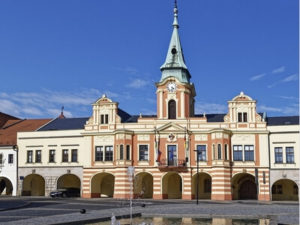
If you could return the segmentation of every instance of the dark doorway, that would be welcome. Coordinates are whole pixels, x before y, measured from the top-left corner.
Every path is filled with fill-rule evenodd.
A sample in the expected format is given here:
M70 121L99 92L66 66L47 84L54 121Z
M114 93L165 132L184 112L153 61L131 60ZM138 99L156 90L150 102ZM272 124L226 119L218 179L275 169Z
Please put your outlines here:
M257 199L257 192L256 185L253 181L249 180L245 180L240 186L239 193L239 197L244 200L247 199Z
M168 104L168 107L169 117L167 118L172 119L176 119L176 104L175 100L170 100Z

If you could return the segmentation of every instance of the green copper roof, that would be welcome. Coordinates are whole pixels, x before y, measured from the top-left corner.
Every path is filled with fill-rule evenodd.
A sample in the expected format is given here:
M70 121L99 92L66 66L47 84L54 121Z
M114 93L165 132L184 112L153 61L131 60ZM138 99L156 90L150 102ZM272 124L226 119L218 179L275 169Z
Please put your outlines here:
M187 67L185 63L183 52L181 46L178 30L179 29L178 20L178 11L177 6L175 3L174 14L173 31L168 50L166 59L164 63L160 68L162 72L162 76L160 82L169 77L174 77L176 78L181 82L185 83L189 83L191 77Z

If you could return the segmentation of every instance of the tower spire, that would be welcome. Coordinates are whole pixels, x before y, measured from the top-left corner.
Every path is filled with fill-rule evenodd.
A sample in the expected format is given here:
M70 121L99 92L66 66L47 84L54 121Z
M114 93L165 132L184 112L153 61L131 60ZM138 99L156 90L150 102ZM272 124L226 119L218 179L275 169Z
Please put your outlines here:
M185 62L184 58L180 41L178 29L179 29L178 16L178 11L177 0L175 0L174 5L174 12L173 31L169 45L169 46L165 62L164 63L160 68L162 72L162 76L160 81L162 81L168 77L172 77L171 76L176 78L181 82L185 83L189 83L191 77L187 67L185 64Z

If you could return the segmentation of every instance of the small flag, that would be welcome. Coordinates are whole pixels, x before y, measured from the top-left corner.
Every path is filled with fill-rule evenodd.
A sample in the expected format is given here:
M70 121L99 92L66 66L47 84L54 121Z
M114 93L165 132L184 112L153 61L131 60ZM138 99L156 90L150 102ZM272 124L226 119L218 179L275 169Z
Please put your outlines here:
M157 157L156 162L160 162L161 152L159 149L159 144L157 138L156 140L156 135L155 138L155 146Z

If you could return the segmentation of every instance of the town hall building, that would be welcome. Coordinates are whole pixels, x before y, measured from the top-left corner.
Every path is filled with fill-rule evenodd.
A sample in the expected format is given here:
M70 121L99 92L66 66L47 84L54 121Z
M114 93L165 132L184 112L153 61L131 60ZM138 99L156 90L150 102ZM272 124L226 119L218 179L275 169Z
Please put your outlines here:
M127 172L129 167L134 167L133 191L136 198L164 199L194 199L231 200L244 199L273 200L299 200L299 116L281 117L269 117L256 111L256 101L242 91L228 101L228 112L224 114L195 114L195 98L197 89L192 82L192 77L186 65L179 36L178 9L175 5L174 14L173 31L169 45L165 62L161 65L161 79L156 82L157 114L153 116L141 115L131 115L120 109L118 103L104 95L92 104L92 115L85 118L67 118L61 116L47 123L36 131L18 133L17 139L18 151L18 194L48 196L50 192L60 188L79 188L82 198L129 198L131 185Z

